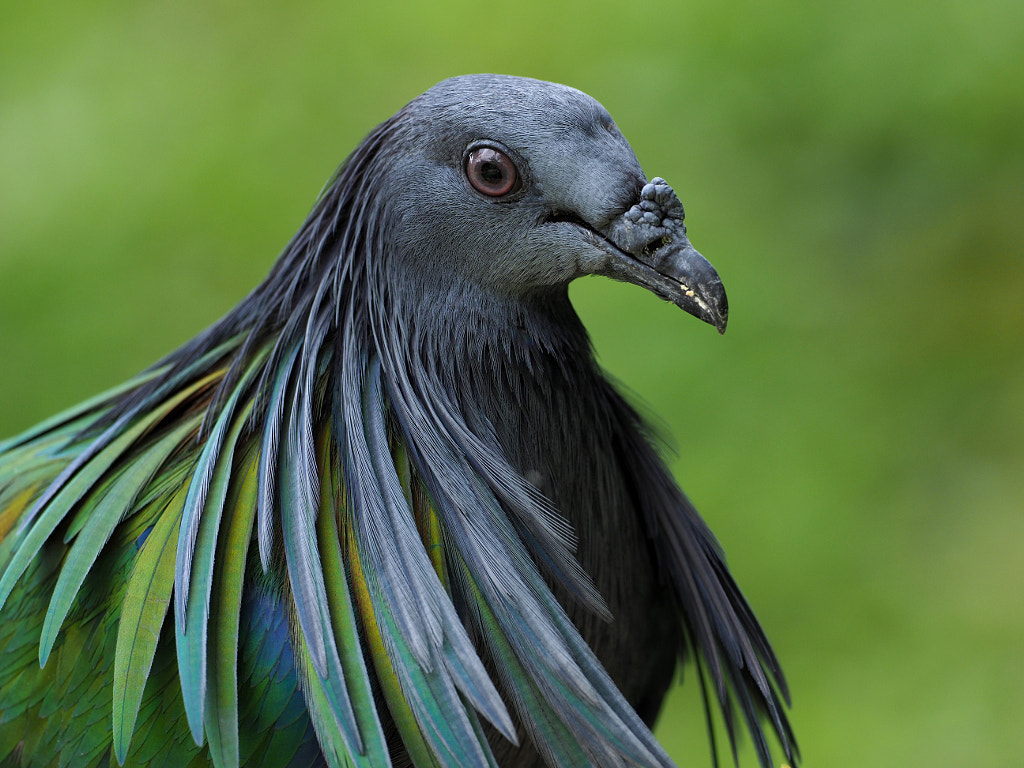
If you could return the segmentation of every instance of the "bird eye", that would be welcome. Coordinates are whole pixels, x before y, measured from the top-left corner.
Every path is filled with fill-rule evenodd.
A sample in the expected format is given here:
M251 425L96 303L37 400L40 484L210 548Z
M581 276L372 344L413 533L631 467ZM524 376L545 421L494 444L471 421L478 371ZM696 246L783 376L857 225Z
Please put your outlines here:
M496 149L489 147L481 147L471 151L467 158L465 172L469 181L476 190L485 195L493 197L501 197L519 188L519 176L515 165L507 155Z

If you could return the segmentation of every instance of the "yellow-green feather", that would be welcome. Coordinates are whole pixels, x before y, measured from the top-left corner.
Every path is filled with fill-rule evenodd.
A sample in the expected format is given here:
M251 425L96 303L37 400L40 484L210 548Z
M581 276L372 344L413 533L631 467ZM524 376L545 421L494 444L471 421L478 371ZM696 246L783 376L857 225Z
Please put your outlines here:
M169 501L145 541L136 561L127 586L118 627L113 685L113 744L118 763L123 764L128 752L146 682L148 678L173 587L176 544L187 487L182 487Z
M436 761L420 730L419 726L401 688L399 681L388 656L380 629L375 617L372 602L360 561L351 520L347 515L344 521L348 560L352 575L353 588L366 642L382 692L394 722L414 765L437 766Z
M196 417L182 424L162 438L124 469L105 492L99 488L93 494L102 493L101 497L83 504L82 510L88 510L89 514L67 557L54 589L41 632L39 657L41 667L45 665L62 624L81 586L107 541L120 521L127 515L140 492L169 456L199 425L200 418Z
M239 623L246 562L255 514L258 482L258 456L252 455L242 459L243 468L235 473L224 509L227 524L219 537L216 568L211 598L210 616L212 657L209 661L209 674L204 722L214 763L220 768L239 766L238 679Z
M202 746L204 733L205 707L207 698L210 601L218 536L224 509L224 503L233 474L235 445L253 407L253 402L249 401L233 419L218 456L200 520L191 570L191 585L177 583L178 570L176 567L175 587L177 591L188 589L192 595L187 606L187 632L176 623L176 649L186 715L196 744Z
M25 536L0 579L0 608L2 608L18 580L37 555L41 547L71 510L94 486L131 445L189 397L223 373L219 372L204 378L181 391L141 417L77 471L46 505Z
M391 452L406 501L413 513L414 519L425 549L433 567L446 591L450 594L450 587L447 569L445 565L440 523L436 514L429 503L421 483L413 475L407 449L403 443L395 439L391 446Z
M321 470L320 508L316 523L332 628L336 641L348 691L360 734L368 754L387 754L387 746L384 741L371 690L365 662L359 640L356 618L342 556L338 517L345 514L345 502L336 463L331 456L331 443L329 430L325 430L318 447Z
M316 731L323 756L330 768L358 768L351 758L345 746L345 740L325 691L317 676L305 637L302 631L294 633L297 639L295 645L297 656L305 673L304 692L308 710Z
M38 482L26 487L6 498L0 497L0 541L5 538L15 523L33 499L40 486Z

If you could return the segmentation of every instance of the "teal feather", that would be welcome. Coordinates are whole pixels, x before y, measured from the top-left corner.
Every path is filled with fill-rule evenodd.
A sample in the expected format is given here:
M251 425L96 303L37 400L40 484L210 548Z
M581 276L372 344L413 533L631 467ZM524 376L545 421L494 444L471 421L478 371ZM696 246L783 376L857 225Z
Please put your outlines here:
M450 706L453 699L452 685L511 742L516 740L514 726L501 698L484 668L424 548L388 443L384 421L384 404L379 361L373 360L363 390L362 415L365 430L361 440L355 431L348 432L353 470L360 477L375 477L379 488L363 487L359 496L374 506L358 510L357 541L361 546L360 558L372 567L366 569L378 592L373 604L382 610L377 620L400 634L389 632L384 637L392 642L402 637L404 647L394 647L402 662L392 659L400 676L412 670L405 649L428 677L436 672L438 676L431 686L436 694L442 694ZM404 607L415 606L415 612L399 621L396 614ZM462 738L468 743L476 741L465 733Z
M452 681L442 668L426 670L417 663L394 620L386 611L378 608L376 614L383 643L403 696L410 708L421 733L440 765L480 766L494 763L488 742L479 738L481 733L472 710L466 707ZM370 576L370 600L380 599L379 591Z
M112 722L114 751L119 764L123 765L128 753L147 681L150 675L161 630L171 598L175 548L187 487L183 487L163 507L156 523L149 534L136 561L128 583L118 625L114 667Z
M318 735L326 751L366 765L389 765L387 754L370 754L366 749L349 693L334 634L314 517L319 504L319 479L315 490L305 486L317 475L315 449L300 446L301 439L290 429L288 444L283 447L278 485L286 563L301 635L303 652L308 661L306 694ZM374 742L383 742L383 735L374 734ZM317 507L308 507L311 499L317 499Z
M221 466L221 455L234 449L223 445L230 425L236 424L239 432L245 422L233 421L238 400L257 373L269 350L263 349L253 360L242 379L231 392L204 443L190 482L188 495L183 513L176 560L175 582L177 586L175 601L175 616L179 632L183 634L187 627L187 611L191 586L191 573L195 548L201 520L206 508L206 500L214 475ZM220 506L223 502L223 496L214 508L219 519ZM230 475L230 461L224 471ZM209 419L209 410L204 416ZM226 493L226 484L221 492Z
M231 425L222 441L218 440L219 448L207 493L203 495L202 515L195 513L199 522L196 537L192 573L181 576L182 543L190 503L194 501L193 489L197 481L192 482L183 510L176 564L176 586L179 593L188 591L187 620L176 621L176 643L179 671L186 714L193 737L197 745L202 746L204 740L203 721L207 697L209 616L217 541L225 500L232 477L235 446L248 418L251 402L235 416L234 408L239 390L235 391L218 420L216 429L220 429L222 423ZM200 472L201 460L197 465L196 473ZM193 580L191 584L187 581L190 574Z
M201 386L200 382L170 398L159 407L145 414L113 440L80 469L44 507L42 501L37 502L35 508L27 513L30 520L35 518L36 510L43 510L28 530L0 580L0 609L2 609L14 586L29 564L37 555L40 548L75 505L100 479L109 468L145 433Z
M638 765L672 766L671 760L615 688L569 619L534 569L523 567L517 575L522 580L508 591L492 581L491 576L476 565L468 565L468 579L478 586L494 616L498 631L508 641L517 657L538 689L584 751L596 765L621 765L623 756Z
M257 488L257 464L253 456L241 460L241 469L232 478L229 497L225 503L226 522L218 542L216 559L221 565L213 574L214 582L211 586L210 626L212 630L209 643L212 655L208 662L207 703L204 710L204 721L212 758L217 768L237 768L240 762L238 699L238 659L240 614L246 563L255 515Z
M436 472L426 478L435 484L431 497L442 501L437 508L442 522L450 532L452 540L459 542L459 556L464 559L469 580L477 587L496 618L496 624L545 699L595 764L618 765L623 756L640 765L672 765L671 760L615 688L541 577L500 505L480 477L452 470ZM428 466L444 468L448 460L442 452L434 453ZM461 475L473 491L447 485ZM474 515L485 514L489 525L468 525ZM469 498L477 501L472 508L462 507ZM435 437L430 444L435 448L444 442Z
M369 755L382 754L388 750L373 697L372 687L362 649L356 613L349 587L350 576L345 566L338 524L338 518L344 508L342 487L339 483L329 434L322 437L321 463L323 467L320 500L320 508L316 523L324 575L327 604L331 620L331 628L340 656L341 665L355 720Z
M100 552L121 520L128 514L141 490L188 434L199 427L199 419L192 419L181 424L145 451L133 462L131 471L123 470L101 499L89 506L89 515L82 514L83 507L79 510L82 522L81 532L68 554L66 562L56 583L44 621L40 641L40 666L45 665L57 635L71 605Z
M328 699L328 694L325 687L318 682L304 634L300 634L297 642L301 665L305 672L305 699L324 757L331 768L356 768L347 745L351 737L343 731L334 713L334 706ZM390 766L389 760L383 764Z
M347 561L351 571L354 597L361 619L365 642L381 688L381 693L413 764L427 768L434 768L441 765L427 741L427 737L422 731L411 701L406 698L401 681L396 673L374 612L367 579L362 569L355 542L355 533L350 515L345 515L344 537L347 542Z
M512 702L533 742L546 757L549 764L567 768L588 768L591 764L589 758L552 708L502 633L496 618L479 591L473 584L462 561L454 563L460 575L460 580L471 600L471 607L475 620L482 629L481 635L496 663L496 667L506 689L515 691Z
M280 430L286 408L286 397L293 368L299 352L299 346L294 346L285 355L274 372L268 400L265 422L261 439L261 447L259 471L259 493L257 527L260 556L264 574L271 570L271 552L273 544L273 527L277 466L279 455Z
M373 510L356 508L351 534L356 549L350 549L350 563L359 569L356 575L360 590L364 590L363 611L373 612L376 637L372 640L382 644L404 699L417 723L420 733L442 765L483 765L491 762L489 747L478 740L478 735L445 667L439 647L432 648L427 664L419 660L406 640L408 629L400 627L393 613L394 598L388 591L399 586L384 584L386 569L381 559L381 547L386 545L380 536L370 539L360 528L373 515ZM380 509L378 519L388 517L387 510ZM422 607L426 614L434 607L425 603Z

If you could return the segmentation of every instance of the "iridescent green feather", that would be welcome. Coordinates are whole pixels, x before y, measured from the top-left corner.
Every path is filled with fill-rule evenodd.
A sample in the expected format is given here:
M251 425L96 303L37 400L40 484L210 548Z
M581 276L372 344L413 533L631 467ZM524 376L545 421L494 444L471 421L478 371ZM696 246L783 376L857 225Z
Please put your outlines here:
M79 469L40 511L37 506L26 514L34 518L0 580L0 608L2 608L18 580L56 528L83 497L100 481L103 476L125 453L136 441L157 424L179 405L219 375L214 373L184 389L138 419ZM19 536L22 531L17 531L11 535Z
M171 597L177 537L187 490L184 486L166 505L146 539L136 560L126 591L119 621L114 663L113 706L113 744L118 763L123 764L128 753L144 692Z
M224 509L224 504L232 477L235 447L239 436L246 424L252 405L250 401L233 419L221 446L208 491L205 497L191 567L192 585L184 584L175 579L176 590L191 592L187 607L187 633L181 621L176 623L176 644L180 677L187 718L196 744L202 747L204 712L207 698L209 622L211 596L218 536ZM182 530L185 525L189 504L193 497L193 479L182 515ZM176 557L176 574L180 573L182 532L179 530L179 542ZM233 414L234 397L221 418L229 421Z
M278 493L288 573L299 627L299 655L305 664L306 684L304 689L312 718L325 754L336 765L343 761L362 766L387 766L389 762L388 753L367 749L367 744L380 745L384 740L379 724L368 733L369 741L364 741L362 732L371 726L357 717L336 642L322 561L321 546L316 527L316 509L305 511L298 486L301 480L295 451L287 447L282 451ZM311 643L322 644L317 654L324 654L321 662L316 661ZM338 546L328 541L323 548ZM360 696L358 683L352 689Z
M325 429L320 441L321 491L319 512L316 523L332 630L336 641L354 715L367 752L385 754L388 748L383 739L380 721L376 709L357 624L352 595L349 591L349 578L342 552L338 521L339 516L344 515L344 495L339 481L336 460L332 459L330 432Z
M170 455L199 425L200 419L196 417L184 422L159 440L132 462L130 469L125 469L101 498L82 507L90 509L79 535L67 556L65 565L56 583L43 626L40 642L40 665L44 666L69 609L81 586L104 546L121 520L130 513L137 497Z
M383 696L395 724L414 765L439 766L426 742L388 656L379 626L374 615L372 600L366 585L366 581L355 545L355 535L350 517L344 517L344 537L347 543L347 559L352 577L352 582L366 643Z
M224 512L226 523L219 537L213 587L211 591L210 624L212 635L209 642L212 655L209 661L207 699L204 722L214 763L220 768L239 766L238 650L239 646L239 623L247 556L255 515L257 493L258 465L255 455L241 459L241 468L234 474Z
M346 739L339 726L327 694L317 677L304 635L300 630L296 635L296 655L305 674L305 683L303 688L309 713L316 731L322 752L330 768L357 768L346 745Z

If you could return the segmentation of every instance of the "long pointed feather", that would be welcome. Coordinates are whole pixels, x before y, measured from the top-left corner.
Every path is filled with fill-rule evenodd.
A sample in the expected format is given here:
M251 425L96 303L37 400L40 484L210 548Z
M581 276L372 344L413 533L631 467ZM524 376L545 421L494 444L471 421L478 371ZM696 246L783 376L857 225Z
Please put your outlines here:
M51 496L52 502L41 508L39 500L28 514L32 515L34 511L43 510L31 526L0 580L0 608L2 608L16 583L44 543L77 502L82 498L135 441L190 396L214 379L217 374L211 374L178 393L125 429L117 438L112 440L75 474L56 495Z
M171 598L176 542L181 513L187 491L183 487L167 504L145 541L136 561L127 586L119 620L114 663L113 690L113 746L119 764L123 765L128 753L146 682L149 676L161 630Z
M421 753L426 749L431 758L424 763L429 766L436 761L442 765L482 765L492 762L489 745L481 740L450 680L438 671L424 671L418 666L392 618L376 602L373 576L363 570L358 551L350 545L349 554L360 611L385 698L410 753Z
M348 561L352 568L354 589L368 649L385 702L405 747L414 765L429 768L439 766L421 730L410 704L403 692L398 678L388 657L381 631L374 615L365 579L362 574L354 541L354 532L349 528L346 538L349 542Z
M258 463L254 457L247 460L245 466L233 479L225 506L226 528L220 535L217 558L219 565L215 571L210 612L210 625L214 631L211 646L213 653L209 667L205 724L211 755L217 768L236 768L239 764L238 673L239 626L244 577L257 500Z
M0 495L5 495L15 489L26 486L26 476L31 475L49 484L69 460L65 453L68 449L68 443L82 426L82 422L75 422L73 427L56 430L38 438L30 443L14 448L2 455L0 462Z
M183 634L187 628L188 609L194 551L204 509L214 474L219 466L226 434L234 416L238 401L255 375L269 351L264 348L251 362L243 377L229 396L204 445L189 485L189 494L184 508L177 552L175 581L176 585L175 600L175 611L176 625Z
M376 707L359 636L349 583L343 559L337 518L343 503L343 491L337 482L338 474L332 465L330 436L326 433L322 439L321 460L322 469L321 508L316 522L332 630L338 649L346 686L349 693L355 718L369 755L387 753L387 747Z
M258 515L258 541L262 567L266 574L270 569L273 536L273 518L277 467L279 455L280 431L286 407L286 394L299 349L297 345L284 355L275 376L263 430L260 458Z
M620 452L634 464L635 475L649 479L637 489L658 554L669 575L684 616L686 644L704 673L710 678L735 756L737 727L733 709L738 706L762 766L771 766L772 758L759 716L765 715L791 763L799 753L783 704L789 698L786 683L778 661L763 630L726 567L720 547L692 505L663 468L645 434L638 416L622 403L619 417L626 422L618 432L628 442Z
M622 697L543 580L507 516L485 482L458 455L439 433L432 418L422 412L415 418L407 415L400 424L411 432L410 455L426 483L452 541L458 542L459 552L513 650L554 711L592 759L600 765L617 765L627 761L642 765L671 766L671 760Z
M97 395L75 405L33 426L29 429L0 443L0 454L32 441L45 434L81 418L87 414L102 409L126 393L156 378L164 372L165 368L153 368Z
M307 680L303 688L306 703L322 754L330 768L354 768L351 754L347 746L348 741L334 713L334 709L323 686L318 682L304 633L300 631L297 635L296 650L302 667L307 673Z
M554 573L556 579L572 592L580 602L605 620L611 620L611 614L604 600L588 575L572 555L576 545L575 534L570 524L555 511L550 502L528 484L488 442L476 436L461 419L456 417L454 405L438 381L432 383L432 393L436 401L432 409L471 467L484 479L495 494L516 516L515 520L524 531L534 551ZM485 435L491 430L485 421L478 426Z
M363 529L373 538L374 544L369 550L376 578L392 582L381 594L389 603L380 607L397 615L400 609L414 614L405 618L403 636L409 641L409 632L421 632L420 646L429 648L430 659L416 658L426 672L434 660L442 662L445 673L482 714L507 738L515 742L514 726L503 703L481 662L424 548L389 448L384 421L384 405L379 361L374 360L369 370L362 404L365 435L359 441L354 430L349 432L355 476L369 481L376 475L379 497L374 509L361 509L358 530ZM361 498L368 499L371 484L364 481ZM418 614L425 622L418 628L413 617ZM383 557L393 560L385 564Z
M308 488L311 481L309 475L316 472L315 466L309 467L310 458L303 445L303 437L295 433L302 428L291 423L281 458L281 471L278 479L282 527L288 570L299 616L317 675L323 678L327 675L326 600L321 563L316 541L314 522L316 508L311 503L314 492Z
M372 364L361 404L358 363L345 366L340 384L342 394L341 421L349 427L346 442L346 487L352 499L348 520L349 564L374 662L388 688L384 691L411 751L422 752L426 747L442 765L490 765L494 761L472 709L468 709L456 690L456 682L462 683L482 711L487 712L514 739L511 721L465 634L423 548L388 448L384 428L378 364ZM423 628L410 613L398 623L395 608L400 600L417 606L429 624ZM465 647L466 664L455 654L445 635ZM392 540L404 539L405 564ZM416 653L406 638L421 632ZM477 680L466 673L467 667L477 670ZM418 574L411 578L409 566ZM383 499L386 486L389 502Z
M201 747L203 743L203 725L208 673L207 659L210 603L218 536L225 499L232 476L235 446L239 436L246 423L252 404L251 400L234 419L222 443L206 496L195 543L193 577L193 597L188 602L187 612L190 631L186 632L185 622L176 622L176 644L179 672L186 715L194 742ZM176 557L175 586L177 593L186 589L178 579L181 556L181 533L179 533L179 550ZM182 514L182 530L192 497L191 485ZM221 419L228 418L233 411L234 401L223 410Z
M495 666L506 689L511 692L511 698L516 710L532 741L548 764L566 768L585 768L591 765L590 760L553 710L516 655L479 590L472 583L464 562L455 557L460 579L470 597L475 620L482 628L481 636L495 661Z
M69 552L53 590L41 632L39 658L41 666L45 666L61 626L74 599L101 550L118 524L129 511L140 491L150 480L171 453L177 448L187 435L198 427L198 419L190 419L159 440L122 472L114 484L93 507L79 537Z
M318 477L314 453L311 467L307 450L300 448L301 436L295 436L294 422L290 420L292 425L282 457L278 491L287 568L304 650L309 656L311 681L306 687L307 701L311 707L327 706L331 721L322 721L318 733L322 739L341 739L338 749L344 748L352 760L368 760L371 765L389 765L388 755L372 755L366 750L346 682L334 636L315 525L316 508L309 508L310 495L318 496L319 480L316 494L302 488L303 484L310 482L309 476Z

